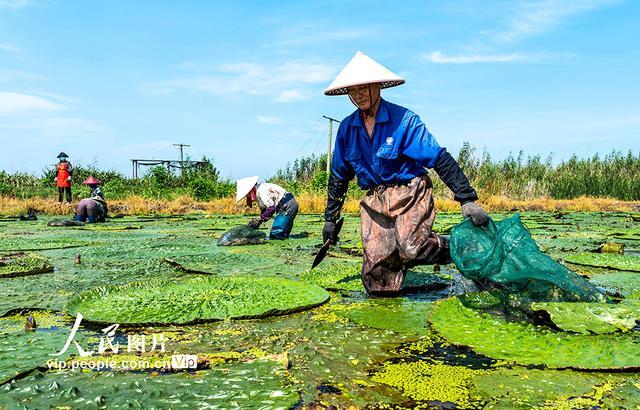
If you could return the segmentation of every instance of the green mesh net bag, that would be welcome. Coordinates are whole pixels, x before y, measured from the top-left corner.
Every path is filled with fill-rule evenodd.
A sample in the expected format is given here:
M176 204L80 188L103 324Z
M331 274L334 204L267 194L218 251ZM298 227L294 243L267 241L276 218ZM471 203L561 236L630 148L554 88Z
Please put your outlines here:
M603 301L604 297L592 284L540 251L527 229L522 223L518 214L495 223L492 219L486 227L476 227L470 219L466 219L451 229L450 245L452 259L463 276L481 284L488 282L502 286L510 293L516 293L528 299L540 301Z

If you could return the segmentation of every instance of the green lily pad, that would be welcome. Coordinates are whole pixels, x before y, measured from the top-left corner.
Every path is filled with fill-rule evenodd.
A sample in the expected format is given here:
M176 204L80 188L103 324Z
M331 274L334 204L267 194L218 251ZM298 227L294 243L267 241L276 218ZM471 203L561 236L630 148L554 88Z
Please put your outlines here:
M33 253L0 253L0 277L10 277L23 276L42 273L51 272L55 269L46 257Z
M52 355L59 351L64 345L69 334L70 328L62 316L51 312L36 311L24 314L19 314L0 318L0 385L21 374L41 366L45 366L46 361L52 359ZM26 331L25 326L28 315L34 317L37 327L34 331ZM70 354L72 348L62 356L57 358L62 360ZM75 339L82 343L82 336L80 332ZM67 328L63 330L54 331L60 328Z
M323 289L315 285L281 278L244 276L224 277L198 277L172 281L158 280L131 283L126 285L101 287L81 294L69 301L66 309L73 315L80 313L90 322L129 324L172 323L180 324L229 319L258 318L285 314L310 308L322 304L329 298L329 294Z
M387 299L371 299L361 303L354 303L347 305L336 305L331 308L340 316L345 317L352 321L364 326L379 329L391 330L395 332L422 335L427 335L432 333L428 328L427 318L432 309L432 302L412 301L402 298L389 298Z
M436 303L433 313L429 319L435 331L452 344L471 347L475 352L497 359L502 359L524 365L537 365L552 368L603 369L640 368L640 337L633 333L618 335L577 335L554 331L527 323L509 322L487 313L481 313L465 307L457 298L451 298Z
M0 251L32 251L58 249L81 247L89 245L89 243L85 241L70 238L52 237L25 237L9 238L5 237L0 239Z
M472 397L479 397L488 398L483 408L500 409L531 408L544 405L548 401L559 401L566 400L572 397L587 395L597 384L606 380L606 376L585 372L527 369L519 368L511 369L503 368L477 375L470 383L470 393Z
M300 274L300 278L304 281L315 284L329 290L338 291L336 290L359 291L364 290L360 273L361 265L355 264L338 264L323 266L305 271Z
M0 398L0 407L13 408L17 406L31 408L125 408L241 408L255 408L286 409L291 408L300 400L300 396L294 387L288 385L284 376L279 373L281 366L269 361L258 361L251 363L238 363L213 369L209 371L188 372L154 375L146 373L92 372L71 371L43 373L37 372L5 387Z
M622 255L603 253L590 253L586 252L572 255L565 257L565 261L575 264L589 266L620 270L640 272L640 257L636 256Z
M636 326L636 320L640 320L640 303L632 301L624 302L617 304L574 302L535 302L531 304L531 310L536 311L547 311L554 324L563 330L573 332L587 334L595 333L600 334L612 333L620 331L628 331Z
M640 274L633 272L627 272L622 271L618 272L612 272L610 273L594 275L588 280L595 285L614 290L619 292L626 296L640 295Z

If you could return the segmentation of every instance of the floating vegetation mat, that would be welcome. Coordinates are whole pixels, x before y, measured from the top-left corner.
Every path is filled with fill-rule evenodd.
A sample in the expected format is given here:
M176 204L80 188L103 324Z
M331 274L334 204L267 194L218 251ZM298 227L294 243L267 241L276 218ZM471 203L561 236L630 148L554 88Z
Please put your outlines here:
M621 255L605 253L587 253L589 252L565 256L565 261L574 264L619 270L640 272L640 257L637 256Z
M0 278L23 276L49 272L53 271L54 267L46 257L33 253L24 253L20 252L16 253L4 253L0 252Z
M241 363L193 373L184 372L173 374L164 374L97 372L70 371L45 373L37 372L25 378L7 385L0 396L0 406L12 407L43 408L57 407L64 408L154 408L242 408L288 409L300 401L300 396L296 390L288 385L279 364L267 361L259 361L252 363Z
M0 408L420 408L637 408L640 404L640 372L630 367L639 365L638 329L618 330L617 325L631 326L634 313L587 310L546 305L536 318L549 319L548 326L534 325L519 311L521 323L495 314L509 301L498 292L473 293L459 296L462 306L448 296L469 289L454 266L417 266L407 273L401 296L393 298L367 298L359 276L362 259L358 217L346 215L339 246L334 246L318 269L309 270L322 238L322 215L298 215L290 240L219 248L216 242L223 232L248 222L249 215L192 215L184 217L121 217L104 223L72 228L47 228L47 215L32 222L6 221L0 229L0 253L29 255L34 251L56 268L48 273L0 279ZM626 257L640 249L637 223L624 213L562 213L526 212L522 216L542 250L559 260L569 253L593 251L608 241L624 243ZM571 265L594 284L626 296L624 306L640 296L640 273ZM86 316L64 355L55 357L69 339L76 317L61 313L73 303ZM196 369L167 369L166 362L177 353L197 357ZM445 232L462 220L459 212L437 214L435 230ZM93 370L70 370L72 363L88 364L101 359L114 366ZM112 340L121 350L98 352L101 341L108 347L109 337L103 330L119 323ZM217 320L232 315L259 315L253 320ZM94 355L81 358L74 342ZM223 285L238 276L243 285ZM36 323L35 331L27 328L29 315ZM631 239L613 239L617 233L626 233ZM616 333L593 334L595 327ZM258 231L268 234L270 221ZM300 309L304 310L278 316L266 316ZM159 318L174 322L152 325ZM511 215L491 215L498 221ZM590 371L559 368L576 366ZM160 361L146 367L152 357ZM94 314L101 322L89 323ZM50 368L50 359L61 360Z
M629 300L618 304L606 303L560 302L531 303L532 311L546 311L556 326L565 331L587 334L603 334L621 331L625 332L633 329L640 318L640 301Z
M155 281L139 282L126 285L103 287L86 292L71 300L66 307L72 316L80 313L89 321L108 323L145 324L178 323L190 323L215 320L256 318L285 314L310 308L322 304L330 297L324 289L314 285L282 278L266 277L234 276L236 277L201 277L170 281Z
M632 333L617 335L578 335L562 332L557 332L527 323L515 322L508 322L489 313L483 313L467 308L456 298L450 298L436 303L430 322L436 332L452 344L471 347L476 352L497 359L505 360L524 365L535 365L553 368L600 369L615 369L640 368L640 337Z
M5 236L0 238L0 251L33 251L81 247L89 245L88 242L71 238L49 237L9 237Z

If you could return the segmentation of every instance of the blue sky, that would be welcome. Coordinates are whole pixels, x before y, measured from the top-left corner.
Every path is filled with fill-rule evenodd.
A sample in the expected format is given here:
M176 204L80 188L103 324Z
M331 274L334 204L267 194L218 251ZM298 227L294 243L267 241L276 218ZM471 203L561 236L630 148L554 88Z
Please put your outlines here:
M296 156L325 151L327 126L322 114L342 118L354 110L346 97L326 97L321 92L359 49L407 79L406 84L383 92L383 97L418 112L441 145L456 153L464 140L503 159L510 151L553 156L557 160L618 150L640 152L640 2L634 0L436 1L238 1L230 2L0 0L0 169L38 173L63 149L74 162L93 163L130 174L130 158L178 158L177 141L192 145L186 152L194 158L210 156L225 178L256 174L267 177Z

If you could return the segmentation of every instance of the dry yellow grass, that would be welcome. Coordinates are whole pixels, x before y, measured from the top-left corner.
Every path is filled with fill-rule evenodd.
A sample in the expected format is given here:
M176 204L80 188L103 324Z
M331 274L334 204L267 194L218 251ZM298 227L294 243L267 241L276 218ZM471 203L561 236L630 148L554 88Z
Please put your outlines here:
M151 214L168 214L175 215L193 213L237 214L256 213L258 209L248 210L241 204L237 204L232 197L205 202L197 201L188 196L183 196L170 200L161 200L147 199L137 196L133 196L123 200L113 200L109 201L110 214L138 215ZM582 197L570 200L556 200L545 198L541 198L529 200L516 200L501 196L491 196L483 199L480 203L488 212L515 211L609 211L635 212L640 211L640 202L628 202L605 198ZM60 205L53 199L36 198L32 199L19 199L0 196L0 215L13 216L27 212L29 208L34 208L39 214L60 215L71 215L75 212L73 206ZM326 196L317 194L302 194L297 197L302 213L323 213L326 203ZM442 212L458 212L460 208L459 204L450 198L436 198L436 208ZM359 200L351 199L345 202L343 211L347 213L359 213Z

